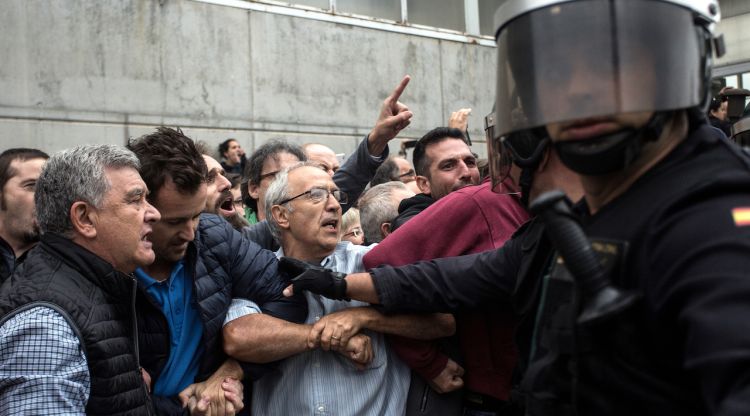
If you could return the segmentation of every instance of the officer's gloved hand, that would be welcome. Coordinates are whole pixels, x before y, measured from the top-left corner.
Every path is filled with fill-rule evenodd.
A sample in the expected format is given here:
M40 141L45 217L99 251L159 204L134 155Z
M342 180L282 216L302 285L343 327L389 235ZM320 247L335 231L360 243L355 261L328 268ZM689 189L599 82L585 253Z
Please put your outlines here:
M295 277L290 281L294 286L294 293L300 293L303 289L335 300L350 300L346 295L347 284L345 278L346 274L332 271L323 267L314 265L296 259L285 257L280 258L279 269L291 277Z

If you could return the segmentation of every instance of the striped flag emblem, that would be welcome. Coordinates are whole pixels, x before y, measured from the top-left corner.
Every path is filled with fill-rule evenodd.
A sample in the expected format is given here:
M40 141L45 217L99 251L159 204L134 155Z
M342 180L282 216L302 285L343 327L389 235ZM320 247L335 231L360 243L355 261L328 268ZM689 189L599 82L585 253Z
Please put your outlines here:
M732 216L736 226L740 227L742 226L746 226L750 225L750 207L744 207L740 208L736 208L732 209Z

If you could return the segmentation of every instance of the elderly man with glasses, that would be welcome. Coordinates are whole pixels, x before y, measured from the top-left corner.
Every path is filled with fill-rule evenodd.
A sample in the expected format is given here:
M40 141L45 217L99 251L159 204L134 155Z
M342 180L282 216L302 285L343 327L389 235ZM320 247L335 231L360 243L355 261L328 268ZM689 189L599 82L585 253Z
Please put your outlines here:
M441 314L384 316L363 302L333 301L318 295L305 294L309 309L305 324L296 324L258 313L258 309L247 300L234 299L224 329L225 349L230 355L243 361L260 363L281 360L279 371L265 376L253 384L252 414L311 414L317 412L357 415L403 414L409 383L409 369L394 356L381 333L393 333L420 339L431 339L451 334L454 329L453 318ZM307 161L281 171L266 193L266 211L271 229L281 245L278 256L301 267L318 266L344 273L363 271L362 257L369 248L339 241L342 203L347 203L347 196L339 190L329 175L317 165Z

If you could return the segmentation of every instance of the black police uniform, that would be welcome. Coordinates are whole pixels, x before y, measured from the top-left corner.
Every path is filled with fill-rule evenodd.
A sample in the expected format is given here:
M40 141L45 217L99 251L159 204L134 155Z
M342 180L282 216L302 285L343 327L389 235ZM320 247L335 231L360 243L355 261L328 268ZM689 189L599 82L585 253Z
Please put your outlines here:
M750 201L750 161L717 130L701 124L664 159L637 180L629 189L591 216L581 203L583 227L606 266L610 279L617 287L637 292L642 298L630 311L603 325L585 328L575 323L582 303L575 281L555 257L540 220L533 220L499 251L450 259L441 259L398 268L385 267L372 270L374 284L386 311L445 311L463 308L510 306L522 319L517 333L523 378L521 385L528 415L750 415Z

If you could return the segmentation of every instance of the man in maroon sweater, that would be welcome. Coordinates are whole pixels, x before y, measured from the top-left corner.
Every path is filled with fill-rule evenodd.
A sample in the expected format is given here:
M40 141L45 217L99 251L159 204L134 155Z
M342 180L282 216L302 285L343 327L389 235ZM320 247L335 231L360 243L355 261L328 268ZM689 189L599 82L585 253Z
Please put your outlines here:
M480 180L476 157L467 143L464 133L459 128L451 127L437 127L420 138L414 148L413 159L416 175L416 183L421 192L413 197L405 199L400 203L398 209L399 215L392 221L391 232L393 232L413 217L438 200L452 192L466 186L477 185Z
M489 179L478 186L468 186L478 175L469 147L460 139L450 136L426 146L427 161L422 168L421 186L430 192L435 202L405 223L364 257L364 265L369 268L384 264L398 266L424 260L482 252L500 247L529 216L519 201L519 190L510 178L500 184L499 193L493 193ZM438 342L424 342L392 337L391 344L402 359L438 393L446 393L462 388L466 379L463 405L482 411L493 411L502 407L509 397L511 377L516 358L513 342L513 321L508 311L495 310L480 312L464 313L456 317L458 341L464 361L465 369L443 352ZM419 413L459 414L461 403L456 400L431 400L429 387L417 392L420 383L414 380L411 395L418 394ZM448 185L439 183L447 176L454 178ZM439 131L443 134L454 129L435 129L426 136ZM507 323L504 325L487 325L486 322ZM450 167L458 173L451 176ZM467 163L463 153L469 158Z

